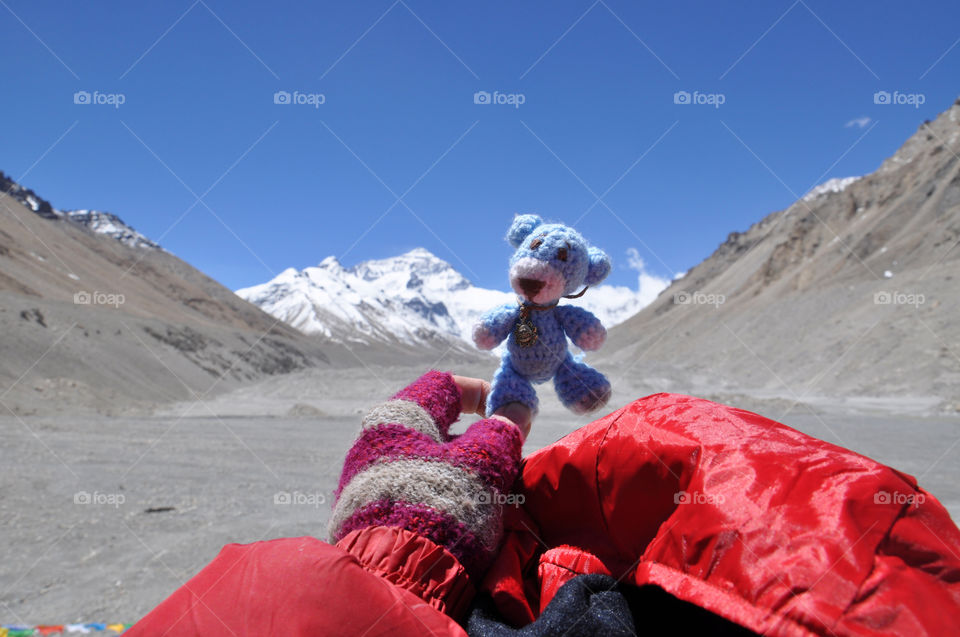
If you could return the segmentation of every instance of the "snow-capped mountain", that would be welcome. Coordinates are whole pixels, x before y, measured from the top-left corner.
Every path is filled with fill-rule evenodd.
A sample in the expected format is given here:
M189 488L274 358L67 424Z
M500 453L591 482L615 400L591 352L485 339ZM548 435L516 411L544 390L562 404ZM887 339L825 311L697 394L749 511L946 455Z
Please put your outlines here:
M92 232L109 236L131 247L149 249L162 249L159 245L125 223L117 216L108 212L93 210L82 210L62 211L55 208L32 190L17 183L0 171L0 198L5 194L23 204L39 216L53 220L65 220L85 227Z
M108 212L92 210L74 210L62 213L71 221L85 226L93 232L110 236L130 247L139 248L160 249L159 245L123 222L118 216Z
M45 218L51 219L60 217L58 211L54 210L48 201L39 196L32 190L21 185L8 177L0 170L0 199L4 195L8 196L23 204L35 213Z
M410 344L444 341L472 343L472 326L483 312L502 303L516 302L516 294L505 291L476 287L452 266L423 248L418 248L397 257L363 262L345 269L335 257L327 257L319 265L301 270L287 269L269 282L237 291L238 295L278 318L308 334L317 334L338 342L398 341ZM567 301L590 309L609 327L632 316L667 286L667 281L641 273L641 289L646 276L647 284L643 294L624 286L598 286L579 299Z
M803 200L809 202L825 194L841 192L853 183L857 181L861 177L853 176L854 177L837 178L833 178L814 187L802 197Z

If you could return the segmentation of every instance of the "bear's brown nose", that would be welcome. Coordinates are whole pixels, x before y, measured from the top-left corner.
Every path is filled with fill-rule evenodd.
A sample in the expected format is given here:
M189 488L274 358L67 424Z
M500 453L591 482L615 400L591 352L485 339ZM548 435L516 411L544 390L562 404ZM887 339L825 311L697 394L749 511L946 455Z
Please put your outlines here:
M528 278L520 278L518 281L520 287L523 291L525 295L531 298L536 296L539 291L544 287L545 283L544 281L538 279Z

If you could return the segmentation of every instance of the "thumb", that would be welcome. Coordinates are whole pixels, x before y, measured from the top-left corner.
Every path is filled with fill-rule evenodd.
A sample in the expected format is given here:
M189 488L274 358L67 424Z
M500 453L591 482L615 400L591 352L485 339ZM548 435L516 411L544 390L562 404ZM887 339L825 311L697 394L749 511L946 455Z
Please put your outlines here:
M480 379L454 375L453 379L461 391L461 408L463 413L485 416L487 400L491 390L491 383ZM507 421L516 426L525 440L531 428L533 414L529 407L519 402L505 404L495 412L492 417Z

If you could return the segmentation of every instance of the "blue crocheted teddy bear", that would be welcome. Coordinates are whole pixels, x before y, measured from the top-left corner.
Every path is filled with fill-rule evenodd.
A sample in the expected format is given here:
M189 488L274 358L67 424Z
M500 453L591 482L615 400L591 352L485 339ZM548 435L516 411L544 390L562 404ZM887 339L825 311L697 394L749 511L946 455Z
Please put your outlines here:
M553 378L558 397L566 407L577 413L585 413L602 407L610 398L611 386L605 376L591 367L574 359L567 347L567 335L581 350L597 350L605 341L606 331L600 321L588 311L576 306L558 304L562 297L575 298L579 289L600 283L611 272L610 260L604 252L592 246L573 228L557 223L545 223L538 215L517 215L505 239L517 249L510 261L509 277L512 287L519 297L519 304L506 304L486 312L474 327L473 338L478 348L490 350L507 338L507 347L493 381L487 404L488 415L509 402L520 402L536 412L538 408L538 399L532 383L541 383Z

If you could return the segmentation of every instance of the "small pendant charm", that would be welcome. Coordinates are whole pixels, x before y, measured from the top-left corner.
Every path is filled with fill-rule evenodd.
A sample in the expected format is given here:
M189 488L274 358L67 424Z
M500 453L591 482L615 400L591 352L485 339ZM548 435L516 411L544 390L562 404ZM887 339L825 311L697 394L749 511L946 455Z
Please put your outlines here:
M520 347L527 348L532 346L538 341L538 329L529 319L529 311L526 307L522 307L520 312L520 316L514 331L515 340Z

